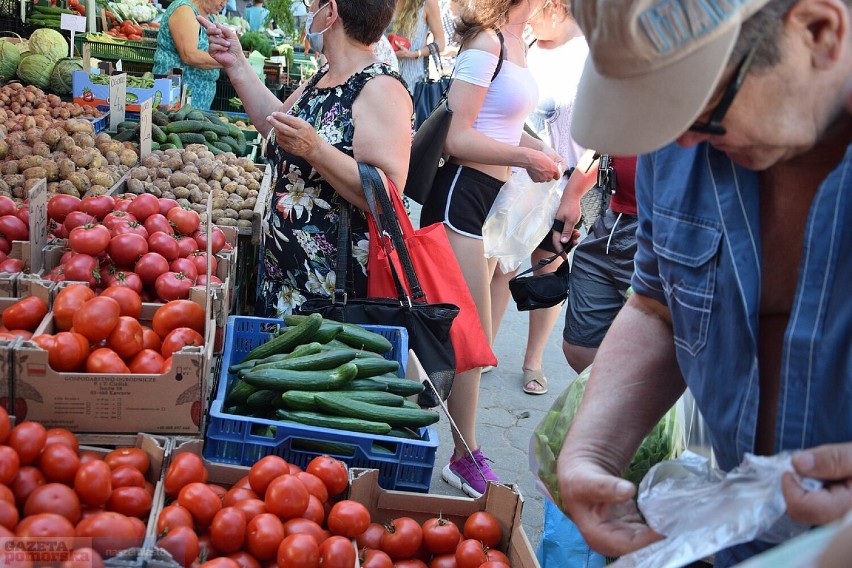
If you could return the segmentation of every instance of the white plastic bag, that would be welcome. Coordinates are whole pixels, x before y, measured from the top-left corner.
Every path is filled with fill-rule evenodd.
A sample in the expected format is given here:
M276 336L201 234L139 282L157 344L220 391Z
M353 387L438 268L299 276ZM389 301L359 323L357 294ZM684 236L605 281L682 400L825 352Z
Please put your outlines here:
M568 178L564 176L557 181L534 183L525 169L517 169L503 186L489 212L482 230L486 258L498 257L501 271L507 273L515 270L526 260L549 232L565 186Z
M781 542L806 531L808 527L794 523L786 514L786 505L781 489L781 477L784 472L793 472L790 452L783 452L774 456L755 456L747 453L741 465L727 473L710 466L708 459L686 451L680 458L660 463L653 467L640 484L638 506L649 526L667 538L622 557L610 566L614 568L655 568L680 567L732 546L757 539L769 542ZM803 480L804 488L817 488L820 483L814 480Z

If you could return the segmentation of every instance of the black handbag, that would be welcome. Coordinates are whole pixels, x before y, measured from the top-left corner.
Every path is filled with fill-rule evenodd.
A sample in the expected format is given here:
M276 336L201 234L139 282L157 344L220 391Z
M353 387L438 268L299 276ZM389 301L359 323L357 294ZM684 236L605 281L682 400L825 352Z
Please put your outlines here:
M412 143L411 154L406 184L404 192L407 197L419 204L424 204L431 193L437 170L446 163L448 156L444 151L445 142L452 118L452 111L447 100L452 79L448 79L447 85L438 102L429 112L428 116L416 130ZM504 52L504 40L501 32L497 30L500 46L498 63L492 77L493 82L502 67ZM415 110L418 110L417 96L415 91Z
M519 311L527 311L552 307L564 302L568 295L570 266L567 260L555 271L547 274L530 276L524 276L553 262L561 254L555 254L541 260L537 264L509 280L510 291Z
M335 272L336 276L335 290L332 298L309 299L300 306L299 311L305 314L318 313L329 319L350 323L404 327L408 332L409 348L415 352L429 378L443 401L449 396L455 373L455 354L450 337L450 328L459 311L458 305L446 303L427 303L403 239L394 211L378 173L374 167L359 163L359 171L370 211L379 233L389 238L397 254L412 293L408 294L396 270L391 266L398 294L398 298L353 298L347 291L347 274L351 260L350 248L351 238L351 206L341 208L340 228ZM440 404L429 385L417 400L421 406L430 408ZM387 241L382 239L381 246L390 254Z

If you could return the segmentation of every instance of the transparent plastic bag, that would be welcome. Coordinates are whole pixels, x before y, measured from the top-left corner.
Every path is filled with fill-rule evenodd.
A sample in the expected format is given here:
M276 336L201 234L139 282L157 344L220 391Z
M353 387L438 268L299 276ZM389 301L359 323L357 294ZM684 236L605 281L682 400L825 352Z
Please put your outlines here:
M611 566L619 568L662 568L683 566L726 548L756 539L773 543L782 542L806 531L809 527L795 523L785 515L786 505L781 489L781 477L784 472L792 472L791 453L783 452L774 456L755 456L747 453L741 465L727 473L711 466L707 458L686 451L680 458L655 465L640 484L638 506L648 525L667 538L622 557ZM817 489L820 483L813 480L802 480L806 489Z
M486 257L497 257L502 272L507 273L515 270L525 261L542 241L550 229L568 178L563 176L560 180L540 183L533 182L525 170L517 168L501 189L487 216L482 231L483 241Z
M559 494L557 472L557 462L559 453L584 395L586 384L592 368L590 365L558 397L533 433L530 444L530 469L537 477L537 488L562 510L562 501ZM685 434L682 398L663 417L643 441L624 475L626 479L638 485L653 465L678 456L685 449Z

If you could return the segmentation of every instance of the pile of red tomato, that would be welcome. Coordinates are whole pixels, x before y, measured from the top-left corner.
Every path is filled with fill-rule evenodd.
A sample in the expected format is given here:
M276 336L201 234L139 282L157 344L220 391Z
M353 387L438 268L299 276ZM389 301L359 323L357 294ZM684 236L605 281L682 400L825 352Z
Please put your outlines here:
M67 239L69 250L46 278L53 280L70 280L88 283L94 289L124 286L134 289L146 301L165 301L188 298L190 287L207 284L207 227L201 224L200 216L193 210L180 207L175 200L156 197L150 194L126 194L115 197L107 195L80 198L57 193L48 202L48 214L54 236ZM211 251L214 256L227 246L225 234L218 227L210 226ZM222 282L215 276L217 259L211 256L211 282Z
M34 295L20 300L8 306L0 312L0 339L13 339L19 336L29 340L48 312L48 306L44 300Z
M499 521L487 512L477 512L467 518L462 529L452 522L439 516L420 523L409 517L399 517L384 525L372 522L369 510L359 502L340 498L348 486L347 466L330 456L315 457L303 470L277 456L266 456L254 464L246 475L230 488L208 482L208 473L201 459L193 453L179 453L173 457L164 479L164 490L169 499L156 520L158 545L185 567L226 568L261 568L271 566L283 568L353 568L358 558L362 568L510 568L509 558L495 548L503 537Z
M10 198L6 196L0 196L0 273L14 273L21 272L24 267L24 260L8 258L12 245L12 241L25 241L29 239L29 211L26 203L19 206Z
M155 488L146 478L151 460L144 450L136 448L117 449L103 455L90 451L80 451L76 435L64 429L46 429L38 422L23 422L12 428L8 414L0 407L0 537L4 540L3 565L23 566L51 564L63 568L98 568L103 566L103 558L127 548L141 545L146 531L145 520L151 510ZM84 542L87 546L76 548Z

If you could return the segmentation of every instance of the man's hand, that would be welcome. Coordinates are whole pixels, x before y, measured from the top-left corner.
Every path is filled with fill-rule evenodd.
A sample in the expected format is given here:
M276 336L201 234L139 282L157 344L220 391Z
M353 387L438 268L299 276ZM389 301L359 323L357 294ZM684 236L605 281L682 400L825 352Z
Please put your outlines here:
M226 70L232 66L238 61L245 58L239 39L233 30L222 25L212 23L210 20L201 16L197 16L196 18L200 25L206 30L209 41L208 54Z
M591 462L575 463L568 468L559 468L559 487L565 511L581 531L587 543L593 550L608 556L619 556L635 551L663 538L644 523L632 499L637 489L628 481L612 475L601 467Z
M267 120L275 131L276 140L281 149L294 155L302 157L311 162L311 155L320 148L323 142L312 126L302 119L280 112L274 112Z
M800 476L813 478L821 481L825 484L821 490L806 492L792 474L785 474L782 480L782 489L787 505L787 512L793 520L805 524L822 525L838 519L852 509L852 442L825 445L805 450L796 454L792 460L794 469Z
M559 206L555 215L554 220L563 222L562 231L551 231L554 247L556 251L567 251L571 248L576 245L580 237L580 231L574 228L580 220L581 215L581 211L579 203L568 199L563 199Z

